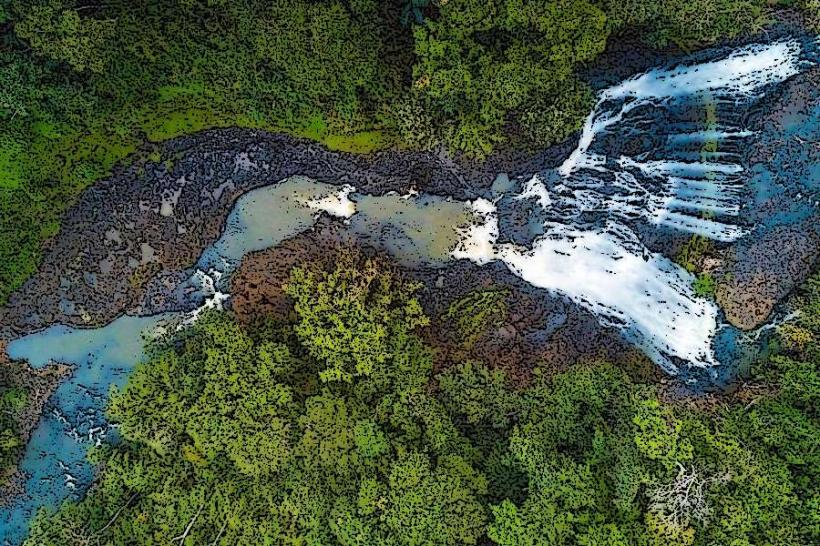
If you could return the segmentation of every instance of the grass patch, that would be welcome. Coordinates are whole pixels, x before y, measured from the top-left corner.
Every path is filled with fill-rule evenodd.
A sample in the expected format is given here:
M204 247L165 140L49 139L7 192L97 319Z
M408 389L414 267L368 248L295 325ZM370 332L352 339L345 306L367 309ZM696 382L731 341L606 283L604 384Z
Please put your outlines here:
M444 318L453 322L460 336L465 347L469 348L494 324L502 324L507 319L508 313L507 299L509 295L509 291L505 289L488 289L486 290L476 290L452 302L449 306Z
M716 282L713 276L708 273L701 273L696 278L692 285L694 291L697 296L701 297L714 298L716 287Z
M110 175L114 165L124 161L146 143L157 143L208 129L234 127L265 130L318 141L332 150L357 153L368 153L391 146L394 142L384 131L372 129L346 134L332 132L322 116L315 116L299 127L264 119L258 115L230 112L214 107L189 106L193 100L199 101L209 94L202 89L170 87L159 90L160 101L136 113L124 112L116 118L134 120L117 126L101 122L94 130L80 132L55 123L38 122L31 124L26 137L17 139L7 138L0 144L0 229L5 234L0 241L0 305L40 266L42 242L58 233L62 215L76 200L80 193L95 182ZM157 149L148 156L151 161L159 162L163 159Z
M324 144L330 149L340 151L358 153L371 153L385 148L390 147L390 139L385 132L378 130L364 131L350 135L328 135L323 140Z

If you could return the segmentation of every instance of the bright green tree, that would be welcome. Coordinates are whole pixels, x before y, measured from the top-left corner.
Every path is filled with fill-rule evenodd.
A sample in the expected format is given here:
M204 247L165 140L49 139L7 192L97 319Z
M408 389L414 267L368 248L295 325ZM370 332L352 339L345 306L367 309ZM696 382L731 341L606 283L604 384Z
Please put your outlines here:
M298 320L295 330L301 341L313 357L325 363L320 375L323 381L340 381L351 382L356 376L367 376L388 363L394 355L396 338L428 323L419 303L412 295L419 287L398 278L393 270L380 266L376 260L365 259L360 268L354 267L352 255L346 253L333 272L317 272L295 267L285 291L293 298Z

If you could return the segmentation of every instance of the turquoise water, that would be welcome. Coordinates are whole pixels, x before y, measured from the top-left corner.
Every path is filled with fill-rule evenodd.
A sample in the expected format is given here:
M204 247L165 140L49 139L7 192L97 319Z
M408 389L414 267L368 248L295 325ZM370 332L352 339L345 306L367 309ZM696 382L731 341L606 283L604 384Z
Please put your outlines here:
M145 341L154 335L162 322L171 315L160 315L148 317L123 316L102 328L82 330L58 325L12 342L6 349L12 359L25 359L34 367L42 367L55 360L75 366L71 377L61 384L47 404L45 414L27 446L21 467L26 474L25 493L10 506L0 510L0 532L7 543L16 544L22 541L31 518L39 507L55 507L64 499L80 493L92 478L92 468L85 458L88 448L106 438L110 431L103 414L110 387L123 387L131 370L143 358Z
M250 192L238 199L218 240L203 252L187 285L193 288L189 307L219 307L227 294L231 274L247 253L267 248L312 227L323 212L339 219L363 242L381 247L405 264L439 266L453 259L466 258L480 264L498 259L531 284L566 295L598 316L602 323L616 327L671 373L682 360L703 367L737 360L739 331L720 325L719 311L714 303L693 295L690 275L661 255L649 253L630 229L631 222L664 220L660 225L715 236L735 237L740 234L731 223L708 222L697 216L668 211L662 197L716 208L716 200L731 201L733 195L720 193L715 183L740 172L734 164L707 162L692 164L663 156L670 149L657 148L658 157L618 156L607 150L607 134L621 134L640 104L653 107L666 92L682 103L685 85L698 92L746 95L790 75L797 65L792 48L775 46L745 48L722 63L706 64L717 80L696 67L651 72L613 87L586 123L578 148L552 177L534 178L523 194L508 196L513 207L537 204L549 220L543 223L545 234L531 245L498 244L498 219L494 203L481 199L465 203L438 196L367 195L354 193L354 188L325 184L297 176ZM21 467L26 473L25 494L0 511L0 533L8 544L21 543L32 516L39 507L56 507L62 500L81 494L94 477L86 458L87 447L111 438L113 433L103 413L111 386L122 387L134 366L144 357L144 341L196 314L172 313L148 317L125 316L97 329L78 329L57 325L9 343L8 354L40 368L53 360L74 365L74 374L57 389L27 448ZM764 202L794 190L796 179L803 197L778 213L767 216L764 228L805 219L816 213L819 167L811 145L780 148L769 162L745 167L746 186L755 201ZM762 138L817 142L818 109L806 114L797 114ZM606 222L582 222L581 213L606 216ZM498 184L498 200L515 186ZM670 122L658 127L676 136L677 127ZM669 141L704 139L704 134ZM675 191L659 193L666 183ZM728 67L736 67L736 79Z
M293 177L288 180L249 192L238 199L227 219L223 232L218 240L202 253L196 267L205 272L215 270L225 274L233 270L247 253L268 248L313 226L318 210L307 204L339 192L339 187L319 183L304 177Z

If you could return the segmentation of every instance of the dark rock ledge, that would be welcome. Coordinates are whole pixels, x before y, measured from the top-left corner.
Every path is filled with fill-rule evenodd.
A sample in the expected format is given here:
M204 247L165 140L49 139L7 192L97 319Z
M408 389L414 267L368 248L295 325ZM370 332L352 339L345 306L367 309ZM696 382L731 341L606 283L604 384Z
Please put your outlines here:
M157 276L171 283L196 262L203 249L216 240L234 201L247 191L299 174L332 184L351 183L361 192L381 193L393 190L403 192L411 188L430 193L450 195L457 199L471 199L491 186L496 174L502 170L513 175L531 173L559 162L568 150L555 147L536 157L499 156L482 164L454 161L441 154L389 151L363 156L329 151L316 143L258 131L234 129L210 130L164 143L161 149L162 162L150 162L140 153L130 165L119 167L112 176L87 189L65 215L60 233L47 244L40 270L12 295L7 306L0 310L0 339L12 339L55 323L89 327L109 322L118 315L141 308L143 295L150 284L157 293Z

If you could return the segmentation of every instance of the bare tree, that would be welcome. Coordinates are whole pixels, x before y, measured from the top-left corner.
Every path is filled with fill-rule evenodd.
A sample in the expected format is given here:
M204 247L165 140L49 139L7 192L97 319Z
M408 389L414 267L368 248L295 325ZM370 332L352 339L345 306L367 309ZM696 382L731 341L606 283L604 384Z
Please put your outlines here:
M687 469L683 464L678 463L679 470L676 477L671 483L660 486L650 494L650 510L668 523L679 528L686 528L693 522L702 524L706 522L710 513L710 509L706 497L709 486L713 483L719 481L725 481L724 477L709 476L693 467Z

